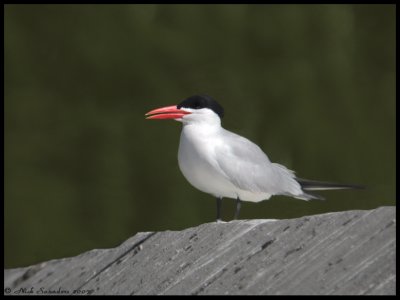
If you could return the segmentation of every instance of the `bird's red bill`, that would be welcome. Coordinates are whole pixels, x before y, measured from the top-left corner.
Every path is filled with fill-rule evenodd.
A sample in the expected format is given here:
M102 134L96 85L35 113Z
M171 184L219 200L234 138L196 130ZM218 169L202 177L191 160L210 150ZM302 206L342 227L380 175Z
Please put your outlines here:
M171 105L173 106L169 106L156 109L152 110L144 115L148 116L145 118L148 119L177 119L181 118L185 115L191 113L180 109L178 109L176 105Z

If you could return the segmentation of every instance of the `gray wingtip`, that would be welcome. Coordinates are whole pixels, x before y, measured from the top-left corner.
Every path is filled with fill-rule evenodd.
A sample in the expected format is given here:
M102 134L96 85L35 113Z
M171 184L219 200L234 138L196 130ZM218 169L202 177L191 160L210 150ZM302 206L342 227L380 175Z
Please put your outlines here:
M298 178L296 178L296 181L300 184L302 189L306 191L321 190L326 190L345 189L366 189L366 186L355 184L344 184L331 182L317 181Z

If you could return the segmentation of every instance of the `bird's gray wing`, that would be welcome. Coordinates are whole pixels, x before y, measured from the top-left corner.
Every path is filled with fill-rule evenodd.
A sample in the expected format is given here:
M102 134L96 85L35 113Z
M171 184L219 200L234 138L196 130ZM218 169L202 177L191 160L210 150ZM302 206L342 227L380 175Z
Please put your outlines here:
M216 152L218 152L216 156L218 165L221 170L229 181L237 187L243 190L254 192L274 194L280 194L297 195L302 194L300 186L294 178L294 172L279 164L271 163L267 156L256 144L245 138L231 132L224 130L224 139L225 143L221 143L216 146Z

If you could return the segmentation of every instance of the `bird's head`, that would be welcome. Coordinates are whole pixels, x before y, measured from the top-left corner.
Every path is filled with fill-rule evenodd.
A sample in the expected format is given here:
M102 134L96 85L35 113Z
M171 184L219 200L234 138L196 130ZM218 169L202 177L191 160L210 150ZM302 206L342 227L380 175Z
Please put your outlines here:
M147 115L146 119L173 119L181 122L185 124L199 123L203 123L212 124L216 123L220 124L222 118L224 114L222 106L211 97L207 95L196 95L188 98L184 100L179 104L155 109L145 114Z

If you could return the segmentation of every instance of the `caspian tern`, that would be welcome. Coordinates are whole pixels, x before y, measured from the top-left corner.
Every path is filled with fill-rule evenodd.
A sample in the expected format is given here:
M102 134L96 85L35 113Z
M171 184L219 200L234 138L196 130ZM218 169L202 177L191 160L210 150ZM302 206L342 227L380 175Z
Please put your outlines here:
M236 210L234 218L238 218L242 201L258 202L269 199L272 195L285 195L304 200L317 199L324 200L321 196L311 194L307 191L339 189L359 189L364 187L358 185L344 184L308 180L297 178L292 170L288 169L284 166L270 161L268 157L256 144L241 136L227 130L220 126L224 111L220 104L208 95L196 95L183 100L180 104L154 109L146 114L147 119L173 119L183 123L178 153L178 162L181 171L190 184L196 188L217 198L217 221L221 221L221 206L223 197L236 199Z

